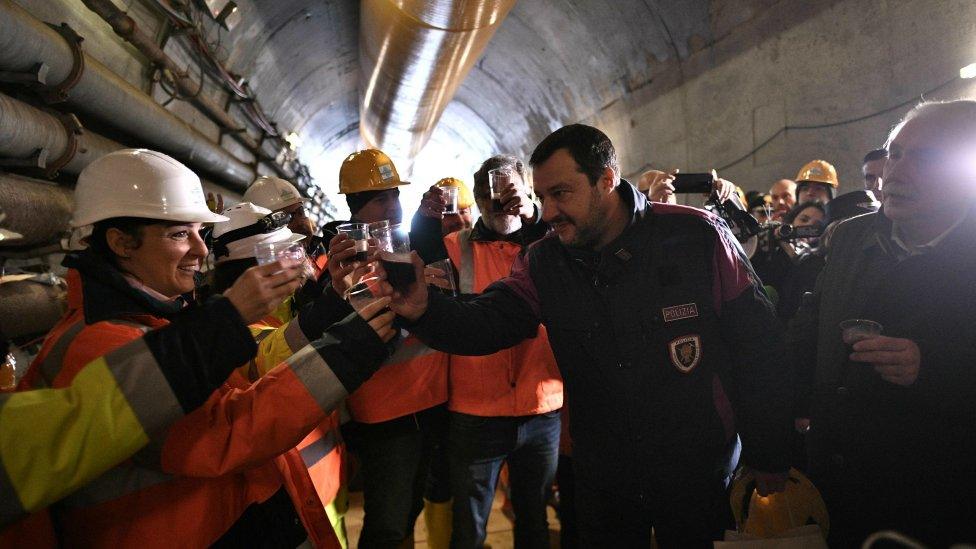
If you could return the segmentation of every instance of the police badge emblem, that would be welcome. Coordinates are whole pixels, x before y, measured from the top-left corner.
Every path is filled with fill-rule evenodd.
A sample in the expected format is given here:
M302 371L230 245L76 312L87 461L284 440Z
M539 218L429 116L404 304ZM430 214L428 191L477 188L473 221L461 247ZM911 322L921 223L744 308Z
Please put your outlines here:
M700 335L689 335L674 339L669 344L670 357L674 366L683 374L688 374L699 364L702 353Z

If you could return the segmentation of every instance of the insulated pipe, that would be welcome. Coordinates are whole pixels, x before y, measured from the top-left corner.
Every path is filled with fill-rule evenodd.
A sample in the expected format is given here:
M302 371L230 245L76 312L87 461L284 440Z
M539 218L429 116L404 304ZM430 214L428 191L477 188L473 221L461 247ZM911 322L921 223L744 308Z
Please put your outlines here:
M49 331L58 321L66 309L66 292L62 287L28 280L5 281L0 278L0 333L9 338L18 338L42 335Z
M0 250L6 247L35 247L59 241L68 228L73 206L73 194L71 190L54 184L7 173L0 172L0 207L6 215L3 227L23 235L22 239L0 242Z
M70 89L68 102L75 110L103 121L143 141L146 145L171 155L238 192L242 192L255 177L253 169L185 122L159 105L145 94L108 69L92 57L85 55L85 69L76 85ZM61 82L70 74L73 64L72 48L59 33L36 19L11 0L0 0L0 70L27 73L40 62L48 66L47 81L53 83Z
M78 174L83 168L96 159L110 152L124 148L122 144L82 129L76 134L51 113L43 111L23 102L0 93L0 159L28 159L38 151L43 149L48 164L70 153L70 158L60 170L72 174ZM78 141L75 153L70 152L72 137Z
M410 159L423 148L457 89L517 0L363 0L361 9L360 46L361 81L360 130L363 139L369 146L380 148L397 159Z
M153 63L168 70L173 76L174 81L180 92L199 110L220 126L254 155L267 163L282 177L290 177L295 176L276 162L274 154L267 152L259 142L247 134L245 129L224 110L205 95L200 94L197 84L193 84L176 62L157 45L154 39L140 30L136 22L110 0L82 0L85 5L108 23L118 35L136 48Z

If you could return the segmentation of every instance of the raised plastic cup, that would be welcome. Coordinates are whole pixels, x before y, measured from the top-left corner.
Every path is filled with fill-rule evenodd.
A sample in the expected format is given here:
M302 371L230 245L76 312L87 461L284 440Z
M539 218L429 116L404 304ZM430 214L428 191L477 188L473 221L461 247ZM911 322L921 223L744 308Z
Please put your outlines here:
M364 308L380 299L376 292L377 286L381 279L378 278L370 278L362 280L348 289L345 296L347 300L354 309L359 312Z
M344 234L354 241L356 254L348 261L355 263L363 264L367 261L368 255L368 240L370 235L369 226L364 223L346 223L338 226L337 229L338 234Z
M444 194L445 206L444 214L446 215L458 213L458 187L440 187Z
M425 267L436 269L439 273L432 273L428 275L428 285L447 295L458 296L458 291L455 282L454 269L450 259L444 259L429 264Z

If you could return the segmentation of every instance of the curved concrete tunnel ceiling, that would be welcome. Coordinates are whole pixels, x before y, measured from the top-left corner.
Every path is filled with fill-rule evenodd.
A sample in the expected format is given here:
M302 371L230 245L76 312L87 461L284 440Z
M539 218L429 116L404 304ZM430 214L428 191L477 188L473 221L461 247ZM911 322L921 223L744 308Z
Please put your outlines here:
M436 174L470 177L479 161L495 151L525 154L548 132L566 123L587 120L611 103L650 81L668 60L687 57L694 43L699 47L711 42L716 6L731 2L700 0L669 2L657 0L523 0L516 3L449 104L413 172L405 175L419 180L405 195L406 209L417 202L417 196ZM364 145L360 136L360 3L353 0L281 0L274 2L239 0L243 21L225 41L232 70L248 76L270 116L277 121L284 132L296 131L302 139L301 157L309 166L315 180L330 194L336 192L338 168L344 156ZM747 12L768 1L753 1L738 13ZM452 160L439 168L427 163Z

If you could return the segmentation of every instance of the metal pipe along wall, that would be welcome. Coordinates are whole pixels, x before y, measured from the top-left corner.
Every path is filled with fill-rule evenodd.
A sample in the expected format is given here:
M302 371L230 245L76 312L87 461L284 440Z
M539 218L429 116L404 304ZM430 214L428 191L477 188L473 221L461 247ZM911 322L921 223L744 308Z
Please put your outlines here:
M68 152L70 142L69 129L52 114L0 93L0 157L8 159L29 159L37 150L45 150L48 162L54 161ZM96 134L83 130L76 136L77 142L77 149L62 169L65 173L77 174L92 161L110 152L124 148L121 144Z
M0 207L7 216L4 222L4 228L20 233L24 238L0 244L0 246L33 247L58 242L68 228L73 206L72 190L49 183L11 174L0 172Z
M197 170L234 190L242 192L255 177L253 168L245 163L164 108L93 58L85 55L85 69L76 86L70 90L68 102L76 112L91 116L111 125L143 141L146 145L172 155ZM56 31L39 21L10 0L0 0L0 70L16 72L29 72L38 62L48 65L48 81L52 83L62 82L73 68L72 51L65 39Z

